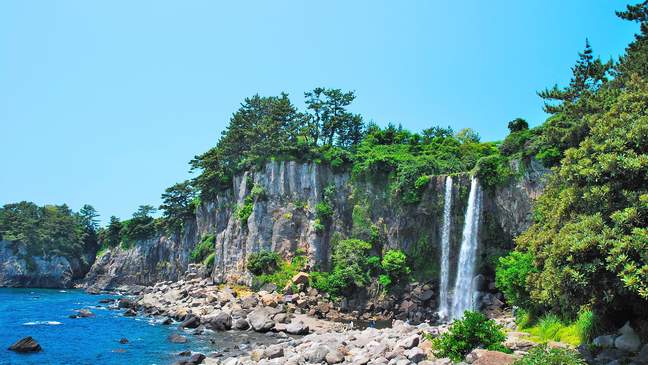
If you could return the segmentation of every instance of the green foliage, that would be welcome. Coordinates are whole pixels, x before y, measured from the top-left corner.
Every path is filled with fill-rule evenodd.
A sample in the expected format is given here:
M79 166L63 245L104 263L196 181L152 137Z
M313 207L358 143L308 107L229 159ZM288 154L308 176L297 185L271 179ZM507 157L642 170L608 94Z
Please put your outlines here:
M474 171L475 176L479 179L480 184L486 189L493 189L509 181L513 174L509 164L509 160L505 157L500 155L492 155L490 156L483 157L477 161Z
M595 314L591 311L587 310L583 310L573 322L564 321L554 314L546 314L537 321L526 312L520 313L517 320L518 326L525 331L532 335L531 339L537 342L545 343L549 341L558 341L575 346L591 341L599 332L599 321Z
M333 209L327 201L322 201L318 203L315 205L316 217L320 219L321 220L327 219L331 217L333 213Z
M271 251L258 251L260 252L253 253L248 256L247 263L247 268L252 274L257 275L270 274L275 272L281 262L281 258L277 252Z
M391 125L383 129L375 125L369 125L367 129L367 135L355 149L353 168L353 175L356 179L365 180L370 180L380 176L387 176L390 183L390 192L393 198L397 199L405 204L413 204L420 201L422 191L426 186L425 176L470 171L475 165L479 158L498 153L497 149L493 143L480 143L478 139L467 132L459 137L454 136L451 129L435 128L425 130L422 135L413 133L402 128Z
M96 211L89 205L84 206L79 213L75 213L66 205L47 205L40 207L33 203L24 201L17 203L7 204L0 208L0 239L12 241L18 241L25 244L30 255L62 255L70 258L79 257L87 250L98 250L97 237Z
M190 260L195 263L202 262L211 255L214 254L215 246L215 237L212 233L204 236L198 244L193 249L190 254Z
M384 288L389 288L392 283L392 280L390 276L389 275L381 274L380 276L379 274L378 280L379 284Z
M348 239L335 242L333 249L332 261L333 269L328 273L318 273L311 279L313 287L324 292L330 293L335 296L341 295L345 291L357 287L363 287L369 283L371 270L370 259L369 254L372 248L372 244L358 239Z
M163 213L162 221L164 226L168 231L173 233L180 232L185 221L193 216L196 205L194 206L195 192L189 181L175 184L165 190L161 197L162 203L159 208Z
M100 236L100 242L103 246L114 247L118 246L121 241L121 231L123 226L120 220L116 216L111 216L109 223L107 227Z
M149 239L157 233L157 229L154 218L150 215L156 211L151 205L141 205L133 215L131 219L122 222L122 228L120 231L121 242L122 248L131 248L136 241L146 240Z
M529 129L529 126L527 121L521 118L516 118L508 123L508 128L511 133L514 133L524 131Z
M586 363L576 351L568 349L550 348L545 345L543 346L538 346L533 348L520 359L515 362L514 365L585 365Z
M589 133L578 147L567 150L561 163L549 181L544 193L537 201L535 215L536 223L516 240L521 249L533 254L538 272L529 275L527 285L532 301L567 318L575 316L583 306L590 307L601 316L646 316L648 309L648 181L645 171L648 167L648 111L645 107L648 103L648 87L644 81L636 80L626 85L626 90L612 101L607 111L590 115L585 119Z
M498 289L502 291L509 304L525 308L531 307L530 295L527 286L527 279L530 274L538 272L533 264L533 254L526 252L513 251L506 256L500 258L496 268L496 285Z
M277 255L274 262L278 262L277 268L273 271L260 274L256 276L257 282L262 285L266 283L274 283L278 288L283 289L290 281L294 276L304 269L307 259L303 252L296 252L296 253L292 260L281 260Z
M246 202L238 206L236 210L236 214L239 219L242 223L244 225L246 225L250 216L251 216L253 209L253 202L249 201L251 202L246 201Z
M405 254L402 250L388 250L384 255L382 259L381 266L382 268L388 275L393 281L398 281L408 276L412 272L408 264L407 256Z
M492 320L490 320L483 314L476 312L466 311L462 319L453 321L447 332L432 340L432 345L434 350L434 355L440 358L447 357L456 362L462 361L466 355L476 348L484 348L499 351L504 350L502 344L506 338L506 336L501 327Z
M203 265L209 269L213 268L215 259L215 252L211 252L203 261Z

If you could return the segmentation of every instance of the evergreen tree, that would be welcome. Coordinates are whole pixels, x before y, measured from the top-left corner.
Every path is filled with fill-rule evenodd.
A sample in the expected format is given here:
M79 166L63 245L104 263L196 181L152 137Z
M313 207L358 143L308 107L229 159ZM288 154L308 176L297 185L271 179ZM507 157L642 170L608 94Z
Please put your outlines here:
M622 83L629 78L631 74L635 74L644 79L648 78L648 0L647 0L634 5L628 5L625 11L620 11L616 12L617 16L625 20L636 22L640 23L640 33L635 35L635 39L626 49L625 55L620 60L616 70L618 74L617 80Z
M106 229L101 243L110 247L118 246L121 240L121 236L122 224L118 218L111 215L109 223Z
M194 212L193 200L195 196L195 193L189 181L183 181L185 182L175 184L165 190L161 197L163 202L159 208L159 209L163 211L163 221L166 228L172 231L179 231L182 227L184 221L192 216Z

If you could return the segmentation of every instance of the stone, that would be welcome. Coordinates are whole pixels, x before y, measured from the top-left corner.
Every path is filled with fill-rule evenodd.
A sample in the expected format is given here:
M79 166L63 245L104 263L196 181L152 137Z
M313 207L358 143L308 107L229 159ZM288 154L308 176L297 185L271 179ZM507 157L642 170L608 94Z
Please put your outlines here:
M397 342L396 347L401 347L407 350L412 348L418 345L421 338L417 335L413 335L403 339Z
M267 348L264 353L265 358L272 359L278 358L284 356L284 352L283 348L279 345L275 345Z
M418 363L426 358L426 354L421 348L417 347L414 347L410 349L405 351L404 354L409 360L415 363Z
M30 336L23 338L11 345L8 349L12 351L21 353L38 352L42 350L40 344Z
M240 318L234 322L234 328L238 330L246 330L250 328L250 324L249 323L246 319Z
M636 333L632 328L628 321L619 331L622 334L614 340L614 346L618 349L625 351L632 352L638 352L641 346L641 341L639 337Z
M217 314L206 318L206 324L205 322L206 327L212 330L219 331L224 331L232 329L232 316L224 312L220 312Z
M86 309L81 309L77 311L78 315L78 317L83 318L94 317L95 315L90 310Z
M133 309L137 307L137 304L131 300L126 298L120 298L117 304L118 308L122 309L127 308L133 308Z
M306 353L305 357L308 362L317 364L322 362L325 361L326 356L329 352L328 348L320 345L313 348L311 348L311 350Z
M603 335L595 338L594 337L593 344L596 346L603 348L610 348L614 346L614 336L612 335Z
M120 344L125 344L129 343L129 340L126 338L121 338L119 341Z
M294 320L286 326L286 332L293 335L304 335L308 334L310 330L309 326L305 325L303 321L296 321Z
M197 354L193 354L189 360L190 362L190 364L194 364L196 365L201 364L206 357L204 354L200 353L195 353Z
M325 357L325 360L327 364L335 364L342 363L344 360L344 356L341 352L337 350L333 350L328 352Z
M633 361L638 364L648 364L648 344L645 344L636 356L632 358Z
M477 365L510 365L514 363L519 357L513 355L507 354L500 352L481 349L476 349L469 353L466 357L465 361L470 364Z
M130 317L132 317L137 316L137 312L134 309L130 308L125 311L124 310L123 316Z
M267 310L262 308L258 308L251 312L248 316L248 320L251 326L255 331L260 332L266 332L270 330L275 327L275 322L271 319L270 314Z
M192 315L188 315L188 319L187 317L179 326L180 329L189 328L197 328L200 324L200 318L196 316Z
M175 334L171 334L168 338L169 341L173 343L187 343L188 341L187 337L174 333Z

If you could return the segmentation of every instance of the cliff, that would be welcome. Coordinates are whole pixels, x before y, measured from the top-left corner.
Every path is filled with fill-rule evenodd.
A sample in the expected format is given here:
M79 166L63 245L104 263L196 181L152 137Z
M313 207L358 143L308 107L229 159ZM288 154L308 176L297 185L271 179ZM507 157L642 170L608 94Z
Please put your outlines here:
M231 186L211 201L202 203L196 210L195 220L188 221L182 235L156 238L140 243L128 250L116 249L98 259L85 281L100 288L112 288L125 284L149 285L157 281L177 279L188 267L190 250L207 234L215 237L215 258L212 277L217 281L250 283L251 278L245 269L246 255L262 250L273 250L289 258L299 249L308 254L310 268L327 269L330 263L332 243L337 239L378 235L384 249L402 248L414 261L415 274L422 280L436 280L438 273L445 176L431 176L416 204L405 204L392 197L387 176L376 176L370 180L353 179L347 170L338 171L327 165L312 162L272 161L256 171L249 171L235 177ZM541 193L546 169L532 161L521 175L504 186L484 192L482 218L480 229L480 272L492 271L491 258L512 247L512 239L530 225L532 201ZM466 174L453 177L453 201L451 235L451 253L458 254L471 178ZM319 220L315 207L326 195L333 212L330 218ZM240 213L242 209L252 209L249 217Z
M48 256L34 256L29 253L25 244L18 242L4 240L0 242L0 287L27 287L50 288L71 288L75 280L83 278L94 261L95 252L86 252L82 257L74 258L54 255Z

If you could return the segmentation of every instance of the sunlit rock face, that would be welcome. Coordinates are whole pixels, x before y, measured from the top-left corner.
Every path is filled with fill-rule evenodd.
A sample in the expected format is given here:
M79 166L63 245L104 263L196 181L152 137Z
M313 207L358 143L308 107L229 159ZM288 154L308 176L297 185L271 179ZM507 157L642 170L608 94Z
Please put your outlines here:
M205 235L214 235L215 258L212 276L216 281L251 283L251 278L245 267L247 255L262 250L273 250L288 258L302 251L309 257L309 267L324 270L330 266L332 246L335 240L358 236L372 226L376 227L382 245L379 249L402 249L422 265L413 269L424 270L430 281L438 281L441 262L441 248L446 176L432 176L416 204L406 204L394 199L386 176L376 176L369 179L352 178L349 169L335 169L327 165L313 162L273 161L253 171L246 172L235 177L230 188L223 191L212 201L203 202L196 210L195 219L187 221L182 234L169 237L159 237L139 243L129 250L116 249L100 258L87 276L87 282L102 287L114 287L124 284L148 285L157 281L177 279L188 268L190 251ZM547 171L533 161L522 176L499 188L484 191L476 272L483 272L488 256L513 247L512 239L530 226L533 200L542 192ZM449 282L454 283L471 180L468 174L453 175L451 221L449 236L450 255ZM324 199L326 191L332 210L331 218L318 221L316 205ZM247 204L252 206L246 222L239 213Z

